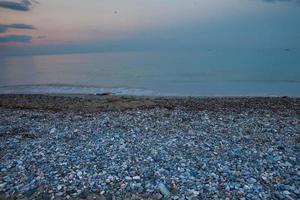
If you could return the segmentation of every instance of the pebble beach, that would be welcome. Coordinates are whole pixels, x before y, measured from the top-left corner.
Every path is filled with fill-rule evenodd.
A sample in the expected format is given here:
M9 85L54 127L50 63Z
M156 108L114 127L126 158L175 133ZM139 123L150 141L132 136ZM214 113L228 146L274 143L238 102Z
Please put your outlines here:
M0 199L243 199L300 199L300 98L283 97L149 97L117 96L111 94L99 95L14 95L0 95Z

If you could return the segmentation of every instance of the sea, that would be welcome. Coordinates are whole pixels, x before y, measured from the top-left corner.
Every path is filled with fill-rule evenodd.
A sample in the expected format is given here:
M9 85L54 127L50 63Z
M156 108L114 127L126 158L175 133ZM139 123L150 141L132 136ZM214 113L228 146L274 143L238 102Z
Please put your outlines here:
M111 52L76 54L48 55L22 56L15 56L0 58L0 94L17 93L79 93L90 94L108 92L119 95L164 96L285 96L300 97L300 49L277 49L233 49L229 50L215 49L207 49L194 51L158 52Z

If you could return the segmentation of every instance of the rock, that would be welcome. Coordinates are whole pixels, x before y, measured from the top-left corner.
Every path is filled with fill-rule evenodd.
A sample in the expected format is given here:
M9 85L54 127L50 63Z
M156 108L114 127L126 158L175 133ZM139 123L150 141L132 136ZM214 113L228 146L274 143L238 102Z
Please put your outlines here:
M56 128L52 128L49 133L52 134L54 134L55 133L57 129Z
M154 195L154 199L158 199L159 200L163 198L163 196L159 193L158 193Z
M276 161L280 161L282 158L282 156L275 156L274 159Z
M65 194L63 192L59 192L55 194L58 196L63 196Z
M199 195L201 193L198 191L194 190L190 190L190 194L191 192L192 196L196 196L195 197Z
M3 191L5 188L7 184L5 183L1 183L0 186L0 191Z
M81 172L83 171L77 171L77 176L80 177L81 177L83 173Z
M258 181L254 178L250 178L249 180L248 178L248 182L252 184L256 183Z
M62 185L58 185L57 188L57 190L60 190L64 187Z
M140 180L142 178L139 176L133 176L132 179L135 180Z
M158 186L159 190L164 197L167 198L171 195L167 187L162 183L161 182Z

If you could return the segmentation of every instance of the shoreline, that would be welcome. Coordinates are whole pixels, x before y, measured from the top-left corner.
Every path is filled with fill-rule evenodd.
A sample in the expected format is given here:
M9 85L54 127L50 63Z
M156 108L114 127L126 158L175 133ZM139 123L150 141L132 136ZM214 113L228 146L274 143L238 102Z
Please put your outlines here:
M36 95L16 95L0 95L0 199L126 199L291 199L296 199L300 194L300 170L299 166L300 144L300 98L258 97L148 97L103 95L70 95L66 94Z
M223 97L198 97L166 96L143 96L121 95L113 95L110 93L104 93L100 94L22 94L0 94L0 107L6 108L31 109L67 112L69 111L87 113L89 112L93 113L105 111L122 111L134 109L146 109L159 108L174 109L178 108L183 109L199 111L204 110L215 110L222 109L235 111L241 109L274 109L272 111L293 110L299 115L300 109L300 98L286 96L282 97Z
M120 96L134 96L165 97L190 97L188 96L197 97L270 97L275 97L288 96L294 98L300 98L300 93L297 91L300 86L298 81L280 81L276 82L268 81L264 82L258 81L218 81L214 82L206 81L195 83L191 83L192 85L188 83L182 85L178 84L173 86L158 88L149 87L121 86L119 85L103 87L95 85L84 85L62 84L39 84L17 85L7 85L0 86L0 94L63 94L83 94L87 95L103 93L109 93Z

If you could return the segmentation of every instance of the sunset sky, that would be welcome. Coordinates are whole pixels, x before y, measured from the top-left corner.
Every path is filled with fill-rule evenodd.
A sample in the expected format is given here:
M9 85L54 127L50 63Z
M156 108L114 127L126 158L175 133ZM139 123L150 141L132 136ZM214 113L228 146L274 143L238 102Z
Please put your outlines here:
M183 50L190 49L195 50L203 48L300 48L300 4L298 0L121 0L111 0L107 1L99 0L84 1L80 0L26 0L20 1L0 0L0 56L11 55L56 54L78 52L127 51Z

